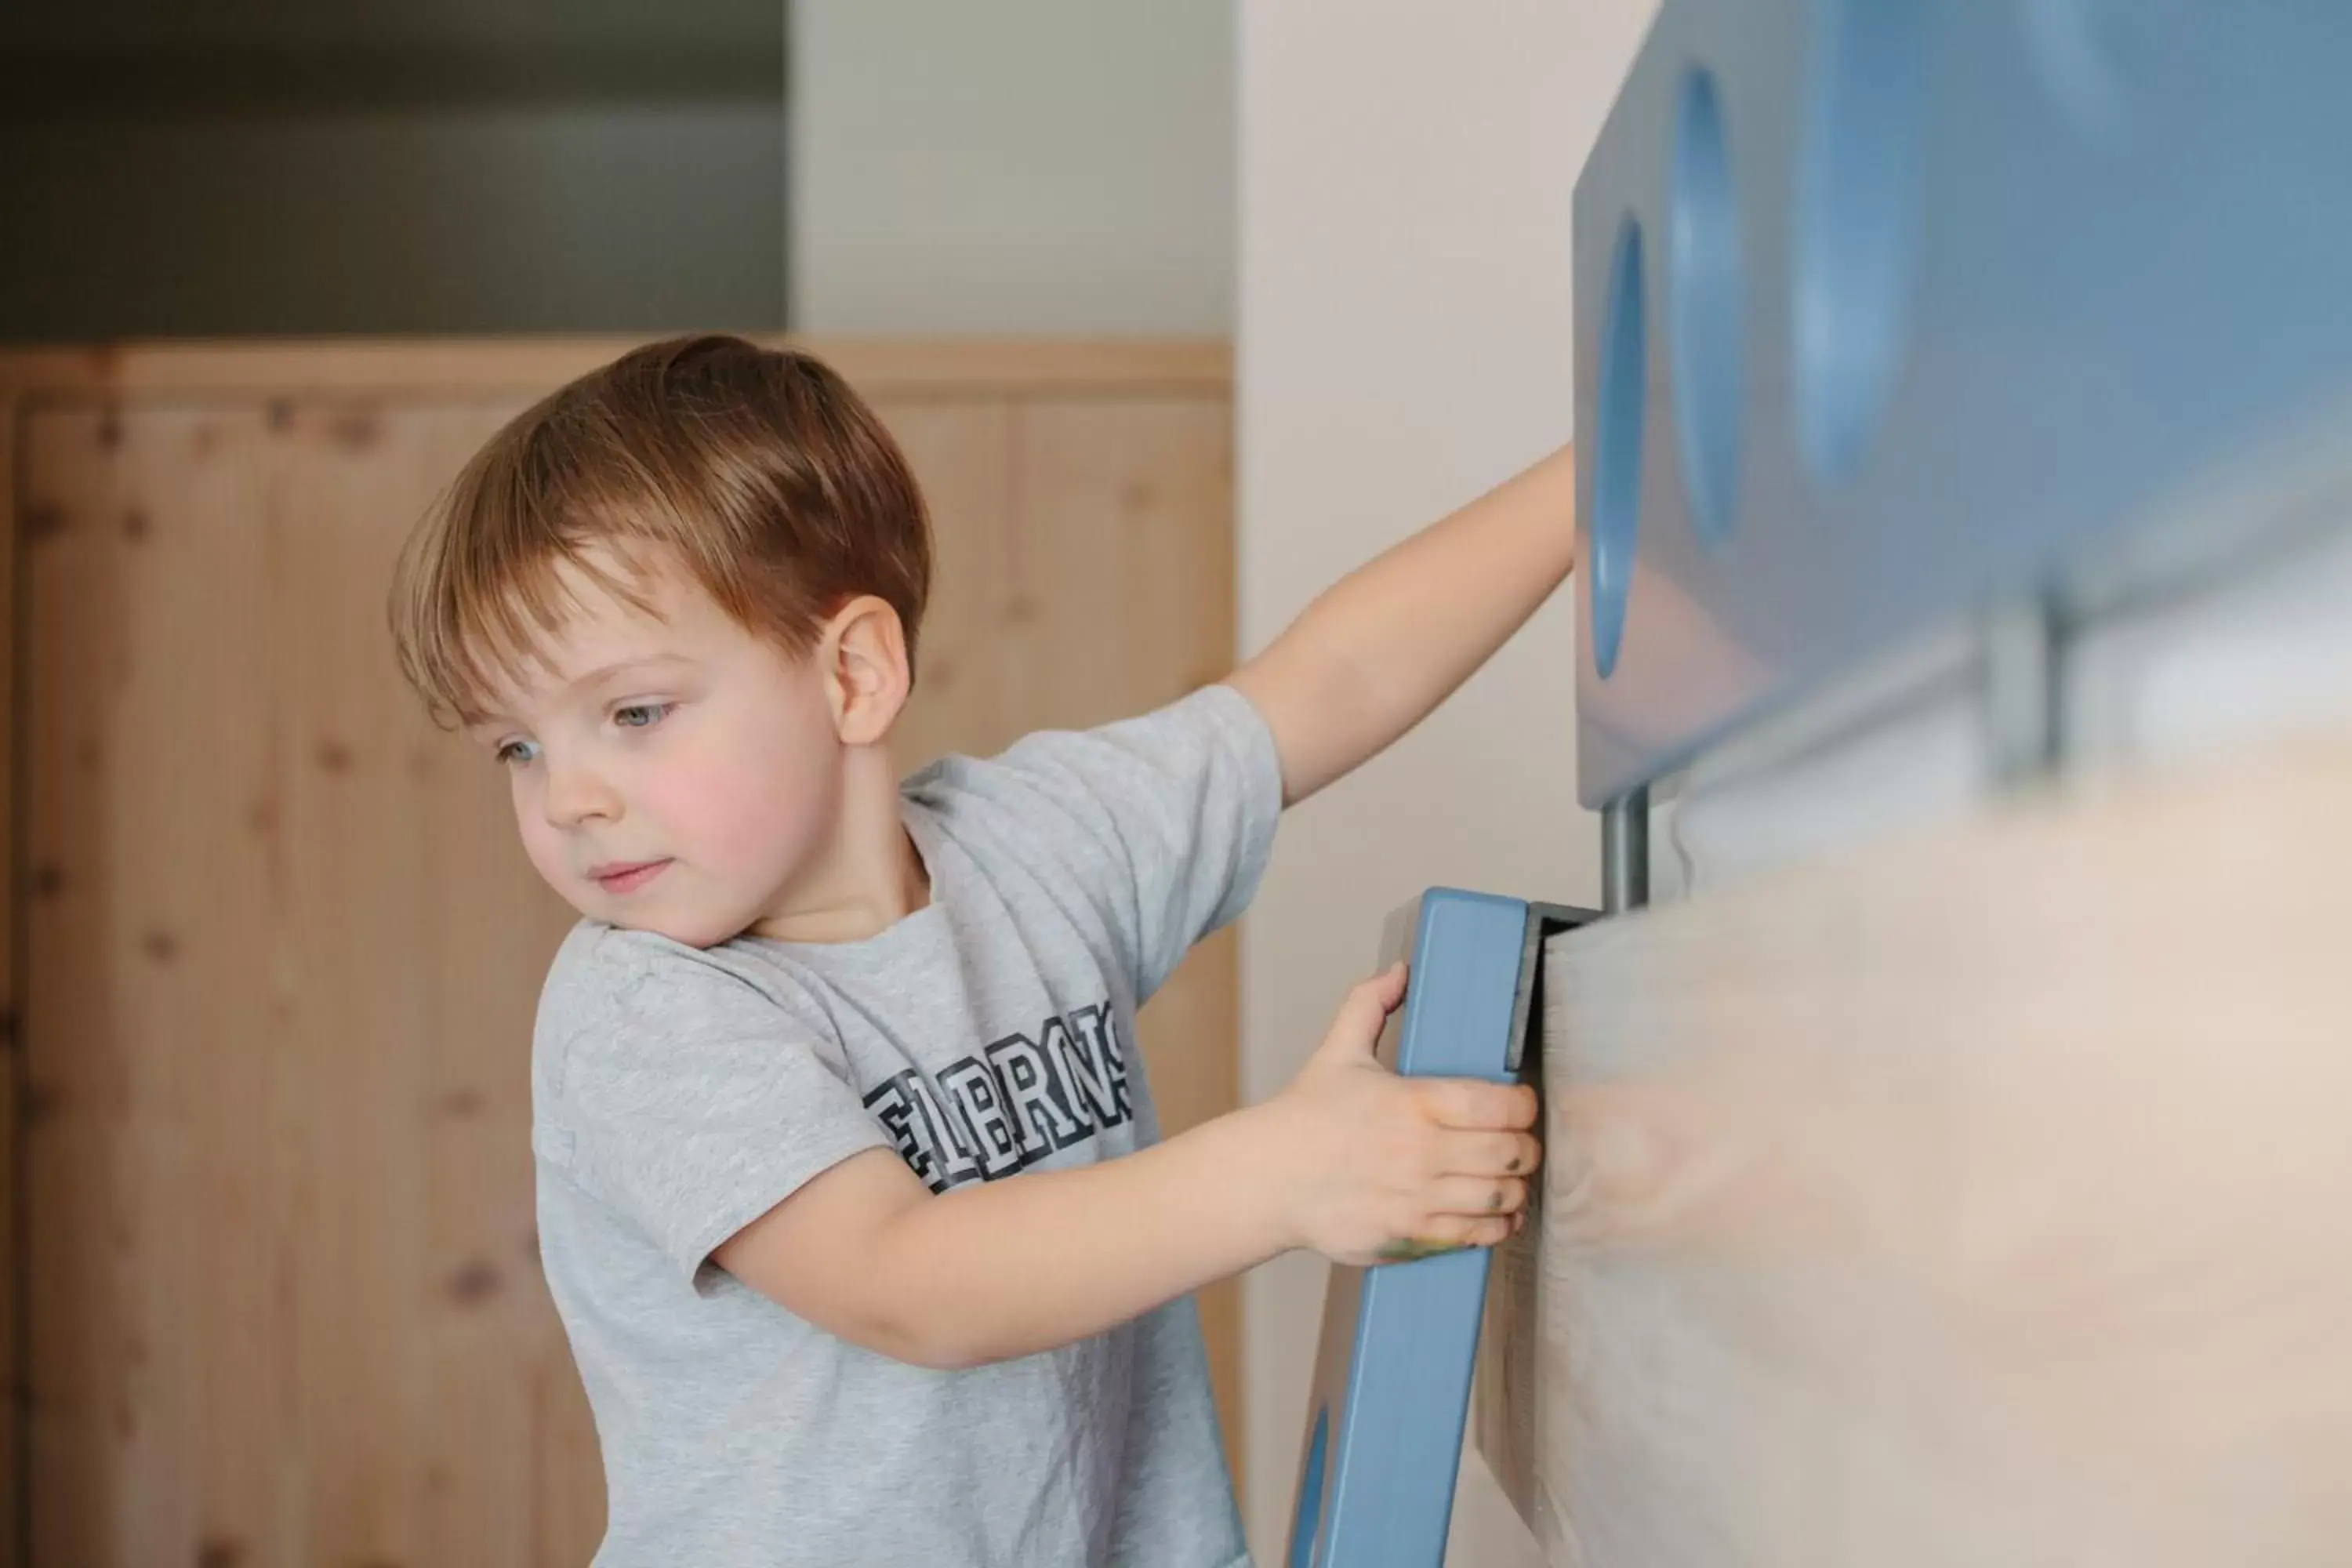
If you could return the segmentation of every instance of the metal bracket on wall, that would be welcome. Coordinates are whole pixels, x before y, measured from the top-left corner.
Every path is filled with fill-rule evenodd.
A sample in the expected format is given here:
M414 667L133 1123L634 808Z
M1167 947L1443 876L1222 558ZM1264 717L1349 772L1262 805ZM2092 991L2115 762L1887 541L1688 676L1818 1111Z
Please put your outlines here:
M1606 912L1618 913L1644 906L1649 902L1649 786L1642 784L1602 807L1602 836L1603 908Z
M2007 789L2025 785L2053 775L2062 765L2065 744L2063 681L2065 637L2054 595L2033 592L1998 601L1985 616L1984 694L1991 767L1995 783Z

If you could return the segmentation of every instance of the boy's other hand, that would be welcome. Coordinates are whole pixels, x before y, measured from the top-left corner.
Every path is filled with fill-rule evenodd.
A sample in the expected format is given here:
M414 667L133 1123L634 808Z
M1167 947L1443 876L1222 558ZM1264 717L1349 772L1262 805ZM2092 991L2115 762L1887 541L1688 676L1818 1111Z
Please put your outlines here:
M1403 1260L1464 1247L1497 1245L1517 1229L1541 1149L1532 1134L1538 1106L1531 1088L1475 1080L1402 1078L1380 1063L1373 1053L1384 1022L1405 995L1405 966L1401 963L1351 989L1318 1048L1290 1087L1266 1104L1275 1197L1286 1240L1354 1266Z

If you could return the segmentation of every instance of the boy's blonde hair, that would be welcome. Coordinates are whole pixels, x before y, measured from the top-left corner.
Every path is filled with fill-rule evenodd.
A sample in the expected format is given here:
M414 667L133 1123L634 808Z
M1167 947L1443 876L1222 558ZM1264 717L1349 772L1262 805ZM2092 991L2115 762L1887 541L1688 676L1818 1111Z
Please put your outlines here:
M508 423L470 461L406 543L396 575L389 612L402 670L441 722L478 722L499 679L515 680L572 610L558 572L565 563L628 603L646 605L642 573L666 554L740 624L795 654L805 651L825 617L853 596L872 593L898 611L911 663L929 585L931 547L924 501L900 451L871 410L834 371L805 353L762 348L739 338L706 334L649 344L569 384ZM598 548L625 566L619 574L590 554Z

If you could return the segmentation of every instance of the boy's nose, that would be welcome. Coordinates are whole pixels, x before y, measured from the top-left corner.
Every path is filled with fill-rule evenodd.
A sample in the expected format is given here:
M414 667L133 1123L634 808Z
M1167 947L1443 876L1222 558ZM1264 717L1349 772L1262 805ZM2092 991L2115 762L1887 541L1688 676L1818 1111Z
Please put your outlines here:
M543 812L551 826L568 828L596 821L612 821L619 816L619 798L593 770L551 768L543 805Z

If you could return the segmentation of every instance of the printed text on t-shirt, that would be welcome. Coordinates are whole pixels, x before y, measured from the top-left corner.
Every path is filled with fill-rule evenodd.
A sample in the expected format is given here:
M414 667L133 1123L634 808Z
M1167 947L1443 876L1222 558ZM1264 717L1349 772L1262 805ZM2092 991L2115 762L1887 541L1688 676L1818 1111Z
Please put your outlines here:
M1034 1037L1016 1032L932 1076L910 1068L880 1083L864 1097L864 1104L894 1139L909 1167L936 1193L967 1182L1011 1174L1132 1117L1127 1066L1108 1002L1045 1020Z

